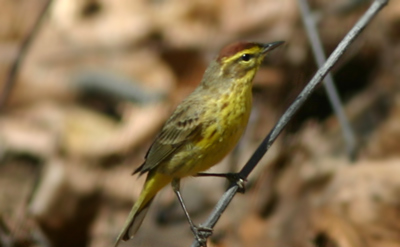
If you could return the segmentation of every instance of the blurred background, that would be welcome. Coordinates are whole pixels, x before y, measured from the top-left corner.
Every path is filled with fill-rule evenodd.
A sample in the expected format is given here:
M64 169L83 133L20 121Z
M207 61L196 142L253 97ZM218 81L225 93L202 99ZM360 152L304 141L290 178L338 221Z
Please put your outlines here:
M154 137L175 106L197 86L208 63L224 45L237 40L268 42L283 40L287 43L269 55L254 81L254 107L247 131L236 149L213 172L239 171L282 114L317 70L300 12L295 0L65 0L55 0L43 16L42 24L28 49L0 115L0 246L111 247L142 187L144 177L131 176L132 171L143 162L143 158ZM378 15L351 46L332 71L344 108L357 140L355 155L349 158L341 128L322 87L316 90L262 160L247 182L246 193L237 195L218 223L208 246L242 246L393 247L400 245L400 1L393 0ZM135 239L120 246L189 246L194 238L172 190L168 187L158 195ZM0 82L3 87L23 41L31 31L47 0L0 0ZM331 52L369 6L372 1L354 0L309 0L326 55ZM195 223L203 222L227 186L227 181L219 178L188 178L183 181L183 195Z

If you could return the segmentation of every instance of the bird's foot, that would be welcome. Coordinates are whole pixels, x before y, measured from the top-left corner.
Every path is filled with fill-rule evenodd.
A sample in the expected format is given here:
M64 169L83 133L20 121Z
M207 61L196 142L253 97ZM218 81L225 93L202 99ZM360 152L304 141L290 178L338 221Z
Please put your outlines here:
M238 187L238 192L244 194L245 192L245 181L246 183L247 179L243 178L240 173L228 173L227 175L227 179L232 183L236 183Z
M194 235L195 238L200 245L202 247L207 247L207 239L212 235L213 229L208 227L200 226L194 226L192 229L192 231Z
M245 183L247 180L247 179L242 177L240 173L199 173L195 175L198 177L211 177L209 176L216 177L222 177L227 178L230 183L234 183L238 185L238 192L241 193L245 193Z

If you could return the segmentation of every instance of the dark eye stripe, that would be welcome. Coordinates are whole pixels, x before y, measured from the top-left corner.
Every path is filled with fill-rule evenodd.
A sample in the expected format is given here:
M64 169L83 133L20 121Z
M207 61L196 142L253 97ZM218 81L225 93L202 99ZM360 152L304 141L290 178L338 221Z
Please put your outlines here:
M245 61L249 61L253 56L247 53L246 53L241 56L241 60Z

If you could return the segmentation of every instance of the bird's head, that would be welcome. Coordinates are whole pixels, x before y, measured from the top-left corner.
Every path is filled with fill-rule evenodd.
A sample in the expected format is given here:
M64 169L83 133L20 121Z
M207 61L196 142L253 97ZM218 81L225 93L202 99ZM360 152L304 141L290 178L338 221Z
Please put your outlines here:
M226 76L232 76L236 78L239 78L252 71L255 73L258 69L267 53L284 43L282 40L277 42L267 43L268 44L245 42L239 42L228 45L221 50L216 60L220 64L222 73L226 74Z
M210 65L203 80L207 84L214 84L216 80L230 80L232 79L242 81L252 81L254 76L266 55L271 51L285 42L279 41L265 44L249 42L237 42L224 47L216 58Z

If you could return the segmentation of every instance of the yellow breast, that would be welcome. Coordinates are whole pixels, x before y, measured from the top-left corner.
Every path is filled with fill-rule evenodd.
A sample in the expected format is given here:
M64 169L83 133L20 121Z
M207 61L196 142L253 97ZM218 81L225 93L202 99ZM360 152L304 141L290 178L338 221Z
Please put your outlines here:
M205 117L211 125L204 129L203 138L197 145L199 151L197 156L197 160L193 161L191 173L192 175L210 168L223 159L236 145L243 133L247 125L251 110L252 103L251 84L249 83L236 85L231 88L232 91L225 93L221 97L214 100L215 108L208 111Z
M163 173L172 173L176 177L182 177L191 176L208 169L222 160L236 145L243 133L247 125L251 110L252 101L251 86L251 81L245 83L232 85L231 90L226 90L221 94L214 98L205 100L207 105L198 107L205 107L202 117L202 132L197 140L193 140L179 150L167 163L163 165Z

